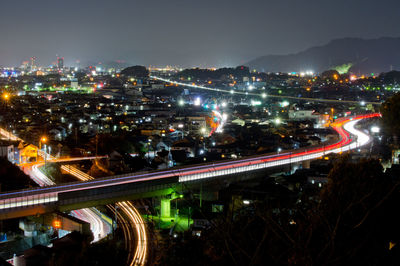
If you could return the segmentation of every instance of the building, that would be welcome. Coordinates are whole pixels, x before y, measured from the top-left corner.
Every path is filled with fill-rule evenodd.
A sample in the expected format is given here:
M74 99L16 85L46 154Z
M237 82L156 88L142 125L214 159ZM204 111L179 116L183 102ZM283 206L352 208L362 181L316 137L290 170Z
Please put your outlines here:
M30 58L30 66L31 70L37 69L36 68L36 59L38 59L34 56Z
M10 142L4 141L6 142L0 142L0 157L4 157L5 158L9 161L13 163L14 163L14 145Z
M57 60L57 66L59 70L62 70L64 67L64 57L58 57Z

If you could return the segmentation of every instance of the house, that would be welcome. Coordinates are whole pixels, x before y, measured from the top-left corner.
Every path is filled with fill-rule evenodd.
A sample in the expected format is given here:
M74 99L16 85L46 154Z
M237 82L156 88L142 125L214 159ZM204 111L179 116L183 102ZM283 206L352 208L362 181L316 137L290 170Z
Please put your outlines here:
M14 151L14 146L11 142L7 141L5 142L0 142L0 157L6 158L9 161L13 163L15 162L14 154L15 150Z
M19 162L22 163L31 161L33 158L37 161L38 151L37 147L31 144L23 143L25 142L20 142L18 146L19 156Z

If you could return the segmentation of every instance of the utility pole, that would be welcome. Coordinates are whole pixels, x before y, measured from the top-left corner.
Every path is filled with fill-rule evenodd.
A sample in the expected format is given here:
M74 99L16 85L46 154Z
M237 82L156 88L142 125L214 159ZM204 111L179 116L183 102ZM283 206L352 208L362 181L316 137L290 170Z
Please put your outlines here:
M98 154L98 134L96 131L95 142L95 155L97 158Z
M203 183L201 183L200 186L200 198L199 196L200 200L200 208L202 208L202 199L203 187Z

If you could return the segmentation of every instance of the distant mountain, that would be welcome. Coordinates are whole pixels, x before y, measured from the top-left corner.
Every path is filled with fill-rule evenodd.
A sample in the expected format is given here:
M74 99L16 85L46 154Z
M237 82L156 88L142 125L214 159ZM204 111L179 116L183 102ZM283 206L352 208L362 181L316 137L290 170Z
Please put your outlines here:
M383 37L385 38L371 39L349 38L338 39L334 40L323 46L313 47L299 53L286 55L270 55L257 58L245 64L251 69L255 69L265 72L298 72L310 70L318 73L330 69L344 70L350 68L350 72L358 74L377 73L400 69L400 38L395 38Z

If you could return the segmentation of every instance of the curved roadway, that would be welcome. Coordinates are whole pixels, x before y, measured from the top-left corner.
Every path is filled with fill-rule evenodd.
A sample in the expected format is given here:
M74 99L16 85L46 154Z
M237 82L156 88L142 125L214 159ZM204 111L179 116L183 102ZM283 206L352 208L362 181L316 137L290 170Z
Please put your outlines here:
M149 181L173 177L179 177L179 182L183 182L248 171L266 168L315 159L329 153L341 153L367 144L369 140L369 136L354 128L355 124L364 119L379 116L379 114L367 114L345 119L332 125L341 138L337 143L299 150L277 154L256 156L249 158L212 163L169 170L155 171L145 173L116 176L101 178L91 181L70 183L42 188L30 189L0 194L0 210L9 208L39 204L47 202L53 202L58 200L58 193L68 192L81 190L94 189L102 187L132 183L143 181Z
M319 98L310 98L290 96L279 95L263 94L248 92L232 90L214 88L193 84L195 83L190 84L172 80L159 77L155 76L150 76L150 78L161 81L182 86L190 87L199 89L218 92L225 93L245 95L252 96L256 96L264 98L266 97L275 98L280 98L297 100L304 101L326 102L331 103L341 103L360 104L360 101L346 100L325 99ZM363 104L381 105L381 102L364 102Z

